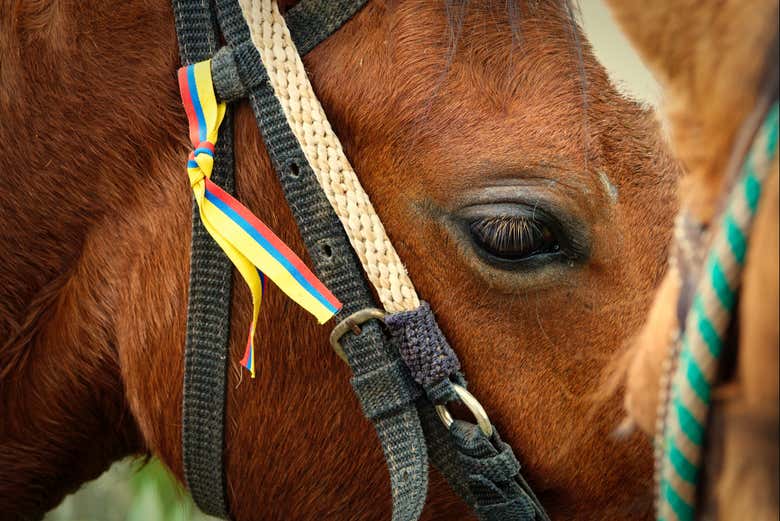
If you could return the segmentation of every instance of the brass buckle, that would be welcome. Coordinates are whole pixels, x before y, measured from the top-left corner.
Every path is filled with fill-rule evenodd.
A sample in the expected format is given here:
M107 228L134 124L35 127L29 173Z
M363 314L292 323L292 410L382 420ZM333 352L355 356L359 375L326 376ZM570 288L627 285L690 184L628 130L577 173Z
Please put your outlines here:
M386 315L385 311L375 308L365 308L350 315L335 326L330 335L330 343L333 349L336 353L344 362L348 362L346 355L340 343L341 336L350 331L357 335L361 333L361 325L370 320L378 320L383 321Z
M493 427L486 412L477 399L463 387L457 384L452 383L453 388L463 404L467 407L474 417L480 429L485 436L490 437L493 433ZM436 405L435 409L441 421L448 430L453 422L452 416L445 405Z

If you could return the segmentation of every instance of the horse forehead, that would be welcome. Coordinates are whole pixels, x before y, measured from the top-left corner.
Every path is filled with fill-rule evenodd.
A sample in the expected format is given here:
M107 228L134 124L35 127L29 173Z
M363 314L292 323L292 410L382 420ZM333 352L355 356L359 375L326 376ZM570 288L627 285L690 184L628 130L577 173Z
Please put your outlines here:
M350 150L351 140L360 141L364 149L394 151L392 163L414 173L419 183L429 177L413 166L426 162L425 169L439 184L463 172L480 171L463 165L447 165L451 159L482 158L486 152L512 165L512 171L534 171L539 163L548 163L552 156L563 158L569 166L560 170L559 178L586 177L585 157L598 157L598 141L585 139L586 131L578 54L572 32L575 28L560 2L541 2L534 9L524 8L518 17L519 38L505 3L490 2L467 8L463 24L453 26L453 15L445 0L420 2L413 0L387 4L372 2L357 16L353 27L335 35L307 59L307 66L332 122ZM589 68L596 65L591 54L582 55ZM614 202L614 186L604 185L604 190ZM608 96L610 87L598 83L595 87ZM375 165L385 156L373 154ZM594 185L589 178L581 180L588 186Z
M394 123L438 132L456 120L461 120L461 131L468 132L479 119L479 127L512 119L515 129L527 124L538 128L552 121L551 127L575 127L582 122L582 83L579 74L579 58L566 21L559 18L522 18L533 28L523 31L521 40L513 33L508 14L504 12L505 23L498 23L483 10L475 10L468 19L482 17L481 23L464 23L456 32L442 0L418 6L418 2L403 2L393 9L383 7L367 8L355 30L335 35L323 54L314 53L306 62L321 98L338 122L340 111L346 118L357 113L368 127L378 125L390 133L397 133ZM583 59L591 66L593 57L586 53ZM349 85L343 82L344 77L350 77Z
M469 2L458 8L448 7L452 2L445 0L401 3L396 9L383 11L388 23L378 25L384 32L383 43L393 66L411 71L421 71L437 74L431 78L432 84L465 68L474 70L489 81L503 82L512 79L531 65L553 67L564 59L568 64L576 67L575 26L567 11L555 2L542 2L536 7L516 10L509 7L514 2Z
M307 58L306 63L320 98L338 120L339 104L354 114L355 105L372 115L375 121L388 122L421 112L428 113L434 99L444 99L447 105L467 105L478 99L482 105L490 103L491 117L499 117L508 104L549 99L553 93L560 99L567 93L580 95L582 87L576 29L563 1L455 2L448 0L408 0L401 2L369 2L344 29L333 35ZM586 49L583 58L590 68L596 64ZM567 99L561 106L576 107L577 101Z

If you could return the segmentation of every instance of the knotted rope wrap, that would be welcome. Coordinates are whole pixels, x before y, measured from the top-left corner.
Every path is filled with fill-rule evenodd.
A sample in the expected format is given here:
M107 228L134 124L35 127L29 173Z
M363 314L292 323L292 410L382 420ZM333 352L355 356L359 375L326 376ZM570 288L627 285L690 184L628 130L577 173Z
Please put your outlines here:
M194 148L187 162L188 175L204 226L238 270L250 289L253 305L252 321L249 330L246 352L242 361L254 378L254 338L266 275L292 299L323 323L333 316L341 308L341 304L292 251L263 223L252 212L210 180L214 162L214 147L225 111L225 103L217 103L211 78L211 60L180 68L178 76L182 99L189 122L190 138Z
M418 309L414 310L395 313L387 316L385 321L399 349L402 358L409 369L414 380L419 384L425 386L437 383L448 378L460 370L460 362L438 326L428 303L423 301Z
M658 466L660 471L657 512L659 520L693 521L695 517L695 494L700 472L707 417L711 402L711 390L716 381L718 366L729 324L733 315L745 259L751 226L761 195L762 185L777 158L778 142L778 104L774 103L745 160L739 180L732 194L716 234L686 320L681 342L679 360L672 381L671 395L665 411L664 427L660 439L655 440L663 459Z

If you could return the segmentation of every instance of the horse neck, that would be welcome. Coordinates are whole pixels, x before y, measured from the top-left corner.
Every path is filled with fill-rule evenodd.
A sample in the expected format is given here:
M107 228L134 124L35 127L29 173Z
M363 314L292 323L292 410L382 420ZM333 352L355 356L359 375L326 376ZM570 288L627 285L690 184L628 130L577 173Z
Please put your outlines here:
M86 273L96 266L86 257L64 281L56 280L37 296L34 313L3 349L3 355L16 354L4 367L0 385L0 510L7 516L19 515L21 519L35 518L54 506L68 493L84 482L97 477L113 461L138 449L138 439L126 406L107 310L101 302L106 295Z
M155 94L155 90L166 91L174 61L172 25L164 25L168 11L125 6L109 14L105 8L94 10L95 25L78 22L92 6L74 2L38 3L4 2L13 16L5 17L0 35L3 70L0 80L0 111L3 115L0 137L5 145L0 164L13 195L0 206L0 218L5 224L0 249L0 364L0 512L26 519L39 516L80 484L99 475L116 458L140 450L139 436L125 400L117 346L116 316L121 315L119 286L126 276L123 263L133 254L120 248L122 228L153 160L139 153L141 142L153 151L155 139L164 147L169 130L155 120L158 114L174 114L168 99ZM128 37L116 38L104 23L112 15L127 28ZM129 67L121 63L140 49L146 50L143 67ZM100 53L82 53L80 42L89 41ZM169 46L146 43L156 42L169 33Z

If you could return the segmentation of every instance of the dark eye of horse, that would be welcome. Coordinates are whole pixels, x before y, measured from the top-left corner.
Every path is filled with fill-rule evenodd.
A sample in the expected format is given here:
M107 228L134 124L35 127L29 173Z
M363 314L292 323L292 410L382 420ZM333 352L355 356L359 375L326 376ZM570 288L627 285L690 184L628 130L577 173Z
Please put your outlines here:
M561 248L558 240L550 227L539 221L520 216L506 215L475 220L470 223L470 233L477 245L489 254L501 260L510 261L520 261L537 255L555 253L559 252Z

